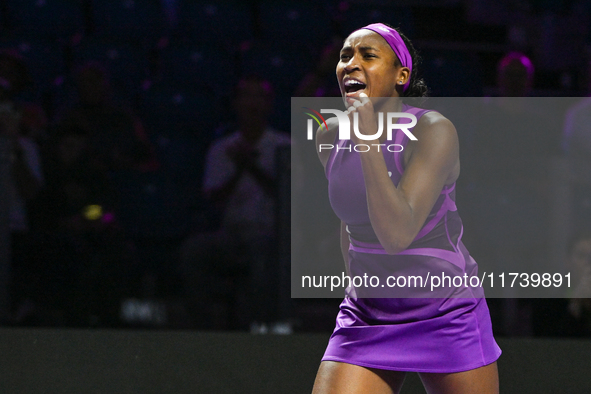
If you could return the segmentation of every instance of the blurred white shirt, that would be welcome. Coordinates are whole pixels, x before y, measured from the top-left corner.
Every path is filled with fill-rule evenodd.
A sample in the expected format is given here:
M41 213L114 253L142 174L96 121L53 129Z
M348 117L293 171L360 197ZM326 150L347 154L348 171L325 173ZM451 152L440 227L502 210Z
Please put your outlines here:
M241 237L244 242L273 234L274 230L275 208L276 206L272 197L267 195L264 190L249 172L245 171L225 205L222 221L222 227ZM229 147L234 146L242 139L241 132L237 131L214 142L210 148L207 155L203 188L205 192L221 187L236 174L236 166L226 152ZM268 175L272 177L276 177L275 154L277 147L291 144L288 135L268 127L254 147L258 151L257 166Z

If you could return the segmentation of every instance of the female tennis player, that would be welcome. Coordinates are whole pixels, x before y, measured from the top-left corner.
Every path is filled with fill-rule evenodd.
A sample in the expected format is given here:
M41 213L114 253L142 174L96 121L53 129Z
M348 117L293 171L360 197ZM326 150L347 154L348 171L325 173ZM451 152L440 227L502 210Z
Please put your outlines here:
M338 124L333 118L328 121L328 128L318 128L316 144L332 144L340 149L317 149L329 183L329 198L334 211L341 220L342 249L348 274L362 276L370 272L383 272L406 277L442 273L458 276L477 274L477 266L461 241L462 225L455 203L455 183L460 171L458 138L453 124L438 112L425 110L404 104L400 98L426 96L426 85L416 75L418 58L410 41L396 29L378 22L355 31L344 40L336 70L337 78L351 124L357 119L359 135L352 131L350 139L338 139ZM407 371L418 372L428 393L499 393L496 359L502 354L493 337L489 311L481 289L463 286L449 289L449 296L433 298L427 295L392 298L359 296L360 292L350 288L340 307L335 329L330 339L315 380L313 394L336 393L399 393ZM410 130L416 141L399 129L387 141L387 132L377 133L381 128L376 113L402 112L416 116L417 124ZM394 149L384 149L393 143Z

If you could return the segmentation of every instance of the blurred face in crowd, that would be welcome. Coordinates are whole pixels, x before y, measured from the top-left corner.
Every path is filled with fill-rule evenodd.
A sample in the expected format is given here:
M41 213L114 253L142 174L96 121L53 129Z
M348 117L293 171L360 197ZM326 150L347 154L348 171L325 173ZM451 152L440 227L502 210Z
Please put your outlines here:
M262 80L250 79L240 81L235 92L236 93L234 104L240 125L265 126L272 109L273 93L272 88L269 82Z
M497 81L502 97L525 97L529 95L533 84L533 68L527 66L530 64L529 59L515 56L516 57L505 58L501 61L498 68Z

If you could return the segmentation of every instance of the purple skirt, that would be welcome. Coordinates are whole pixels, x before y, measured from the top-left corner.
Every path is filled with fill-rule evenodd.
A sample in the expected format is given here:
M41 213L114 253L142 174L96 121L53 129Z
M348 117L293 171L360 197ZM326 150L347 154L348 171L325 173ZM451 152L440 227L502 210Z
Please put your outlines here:
M456 293L444 298L412 298L412 293L400 293L409 296L404 298L362 298L346 297L341 304L335 328L322 360L343 362L373 368L402 371L441 373L449 373L465 371L488 365L499 358L501 351L494 339L489 311L483 293L476 293L472 296L459 288ZM477 266L466 250L461 248L467 260L468 269L460 270L449 262L433 256L399 256L368 254L349 250L352 273L360 275L371 266L379 270L387 267L402 275L424 274L425 270L431 271L436 267L441 267L449 274L465 272L477 274Z

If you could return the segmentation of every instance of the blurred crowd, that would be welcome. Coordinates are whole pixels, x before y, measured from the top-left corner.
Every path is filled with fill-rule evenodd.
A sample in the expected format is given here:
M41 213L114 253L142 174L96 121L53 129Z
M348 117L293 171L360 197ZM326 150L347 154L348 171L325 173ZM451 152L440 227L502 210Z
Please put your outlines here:
M402 28L422 54L423 63L418 65L433 96L502 97L583 96L591 94L591 8L583 1L542 2L430 1L411 3L340 1L313 3L289 1L212 2L173 0L144 2L87 0L64 8L38 2L28 8L16 1L0 1L0 45L0 139L6 176L0 178L9 235L0 253L8 272L7 307L0 311L2 325L120 327L138 326L290 332L291 328L331 330L337 303L325 300L295 300L289 316L280 313L280 245L277 218L280 207L284 172L277 153L289 145L289 97L340 96L334 73L342 39L351 31L370 22L383 21ZM496 333L510 335L591 335L591 240L591 184L586 165L591 167L590 100L583 99L552 118L554 132L541 135L525 126L530 119L549 119L545 113L524 107L487 106L485 113L491 119L514 119L513 128L460 135L462 150L461 193L465 193L463 218L468 230L466 243L476 259L504 269L521 260L544 260L551 254L553 186L549 179L551 157L563 160L568 181L563 191L572 210L565 227L562 257L576 280L566 300L490 300ZM309 250L329 259L332 252L325 244L339 237L336 230ZM491 153L503 150L509 138L513 142L503 155Z

